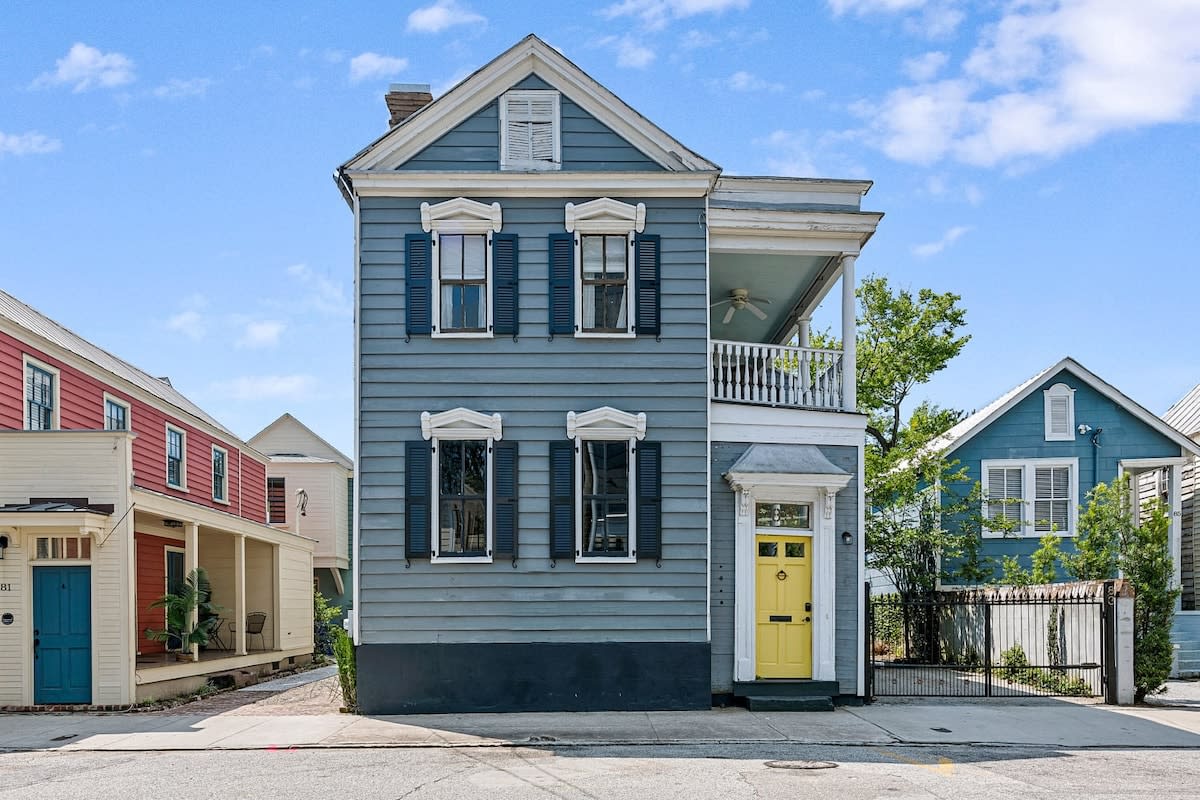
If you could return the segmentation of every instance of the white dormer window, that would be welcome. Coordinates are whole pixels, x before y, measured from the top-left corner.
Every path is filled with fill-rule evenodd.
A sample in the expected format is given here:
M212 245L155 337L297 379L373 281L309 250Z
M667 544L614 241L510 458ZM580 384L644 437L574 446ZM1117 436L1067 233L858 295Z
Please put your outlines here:
M434 414L421 413L422 436L432 442L432 479L431 528L435 535L431 556L432 562L445 561L490 563L492 559L494 522L490 513L494 490L493 463L493 444L502 438L502 422L499 414L487 415L464 407Z
M561 168L560 97L556 90L513 90L501 96L499 102L500 132L500 168L507 170L556 170Z
M1044 417L1045 441L1073 441L1075 437L1074 390L1061 382L1044 391Z

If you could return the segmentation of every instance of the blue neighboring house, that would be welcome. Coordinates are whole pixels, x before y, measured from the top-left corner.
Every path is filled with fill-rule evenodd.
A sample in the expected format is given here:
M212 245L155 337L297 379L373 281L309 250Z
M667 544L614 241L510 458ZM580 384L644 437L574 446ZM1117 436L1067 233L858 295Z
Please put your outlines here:
M359 702L366 713L700 708L719 695L784 706L823 707L864 695L862 473L865 421L855 404L855 261L882 216L859 207L868 181L729 176L643 116L534 35L530 35L435 100L426 85L394 85L388 95L389 130L338 169L335 179L353 213L356 254L356 489L351 624L357 649ZM809 320L827 296L840 315L844 350L810 348Z

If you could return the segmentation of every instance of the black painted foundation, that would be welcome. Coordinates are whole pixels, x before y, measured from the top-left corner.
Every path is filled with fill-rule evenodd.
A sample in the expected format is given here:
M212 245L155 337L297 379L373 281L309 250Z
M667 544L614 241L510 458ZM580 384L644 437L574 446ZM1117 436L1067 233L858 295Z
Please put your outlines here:
M357 647L358 701L364 715L536 711L686 710L711 707L710 648L708 643L639 643L599 642L593 643L405 644L368 644Z

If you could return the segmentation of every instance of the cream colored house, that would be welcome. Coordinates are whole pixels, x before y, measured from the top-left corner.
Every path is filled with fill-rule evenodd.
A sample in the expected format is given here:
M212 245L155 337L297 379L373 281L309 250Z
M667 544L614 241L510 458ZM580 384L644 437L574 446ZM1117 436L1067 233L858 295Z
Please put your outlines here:
M353 461L290 414L285 413L249 440L252 447L267 455L268 517L270 524L315 540L313 563L313 586L346 615L352 604L350 553L352 531Z

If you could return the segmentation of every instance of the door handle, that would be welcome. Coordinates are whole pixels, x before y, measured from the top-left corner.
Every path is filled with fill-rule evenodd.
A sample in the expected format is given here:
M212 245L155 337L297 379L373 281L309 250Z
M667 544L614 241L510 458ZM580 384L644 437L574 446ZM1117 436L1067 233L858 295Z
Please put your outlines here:
M788 579L788 574L782 569L777 572L776 576L778 580L782 581Z
M803 621L806 622L811 622L811 617L805 617Z
M805 612L811 612L812 610L812 603L810 602L806 602L804 608Z

